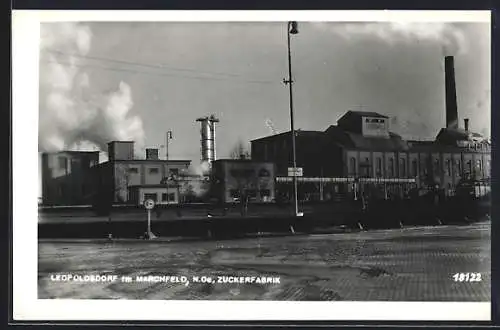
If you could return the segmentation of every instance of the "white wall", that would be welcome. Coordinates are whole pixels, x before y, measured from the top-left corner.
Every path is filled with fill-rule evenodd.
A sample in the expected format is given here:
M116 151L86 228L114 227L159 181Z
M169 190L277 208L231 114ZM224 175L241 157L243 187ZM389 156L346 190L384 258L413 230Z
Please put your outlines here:
M148 188L143 187L139 188L139 204L143 204L145 200L145 194L153 193L157 194L157 199L156 204L169 204L167 201L162 201L162 195L163 193L167 193L167 188ZM174 194L175 198L174 202L170 202L170 204L174 204L178 203L179 199L178 192L176 188L169 188L168 190L168 194Z

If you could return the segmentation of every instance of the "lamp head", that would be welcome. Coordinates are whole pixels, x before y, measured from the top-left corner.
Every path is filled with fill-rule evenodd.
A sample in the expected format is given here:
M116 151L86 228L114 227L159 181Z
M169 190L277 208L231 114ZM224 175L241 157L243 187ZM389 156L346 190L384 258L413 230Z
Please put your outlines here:
M296 21L291 21L293 22L289 22L289 26L290 28L289 33L292 34L298 34L298 26Z

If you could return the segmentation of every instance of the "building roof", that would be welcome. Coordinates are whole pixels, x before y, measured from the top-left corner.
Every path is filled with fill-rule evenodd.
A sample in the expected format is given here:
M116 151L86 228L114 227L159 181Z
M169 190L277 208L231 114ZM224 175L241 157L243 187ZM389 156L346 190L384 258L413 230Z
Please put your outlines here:
M409 148L407 143L397 134L389 132L389 138L383 137L366 137L360 134L346 131L338 126L332 125L324 132L329 137L331 141L343 147L363 150L382 151L389 151L406 150Z
M350 110L346 112L339 120L342 120L343 118L352 117L350 116L361 117L370 117L385 118L389 118L389 117L376 112L366 111L356 111Z
M470 140L472 138L484 138L481 134L473 132L467 131L461 128L442 128L438 134L435 140L443 138L458 141Z
M296 130L295 131L296 137L322 137L325 133L321 131L303 130L298 129ZM251 142L263 140L276 138L285 136L291 134L291 131L288 131L281 133L267 136L251 140Z
M264 164L273 163L271 162L260 161L249 159L218 159L213 161L214 162L223 162L242 163L255 163Z
M60 150L62 151L48 152L44 152L40 153L43 155L47 155L54 154L52 155L58 154L62 154L62 153L78 155L80 154L83 155L94 154L98 154L102 151L84 151L66 150Z
M152 159L120 159L116 160L109 160L105 162L104 162L100 164L104 164L112 162L116 162L127 163L127 162L132 163L183 163L189 163L189 164L193 161L189 160L178 160Z
M106 144L117 143L135 143L135 141L127 140L112 140L114 141L110 141Z

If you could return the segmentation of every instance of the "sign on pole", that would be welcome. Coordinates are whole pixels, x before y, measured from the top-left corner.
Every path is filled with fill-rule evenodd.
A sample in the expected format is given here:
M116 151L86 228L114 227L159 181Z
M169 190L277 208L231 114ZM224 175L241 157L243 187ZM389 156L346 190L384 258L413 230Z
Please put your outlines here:
M144 205L147 211L147 221L148 219L147 226L147 238L150 239L156 238L156 236L152 233L151 228L151 211L154 207L155 206L155 202L151 199L148 199L144 201Z
M295 168L288 168L288 176L295 177L302 177L303 175L303 168L299 167Z
M155 203L152 199L148 199L144 201L144 205L147 210L150 210L154 208L155 204Z

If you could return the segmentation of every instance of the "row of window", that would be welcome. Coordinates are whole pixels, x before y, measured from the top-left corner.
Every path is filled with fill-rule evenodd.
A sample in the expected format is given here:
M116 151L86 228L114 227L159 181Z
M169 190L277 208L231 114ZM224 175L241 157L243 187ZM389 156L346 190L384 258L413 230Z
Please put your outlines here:
M128 170L129 173L133 174L137 174L139 173L139 169L136 167L130 167ZM149 168L148 171L149 174L159 174L159 168ZM173 169L169 169L170 176L171 175L178 175L179 173L179 169L177 168L171 168Z
M161 193L161 201L164 202L175 202L175 193L168 193L170 194L165 193ZM156 193L145 193L144 196L145 200L150 199L151 199L156 202L158 202L158 194Z
M230 172L231 176L235 178L249 178L254 176L255 174L255 170L253 169L231 169ZM261 177L270 177L270 173L267 169L263 168L258 171L258 176Z
M59 169L62 169L66 171L68 170L70 160L68 157L64 156L60 156L56 159L58 159L58 165ZM84 159L86 158L82 159L84 160L71 158L73 162L79 161L88 166L88 167L92 167L98 164L97 160L93 159Z
M474 167L472 160L467 160L465 168L462 168L461 159L455 159L454 164L455 175L459 177L461 173L465 172L470 174L477 170L478 174L483 172L483 163L481 159L477 159ZM444 169L441 168L439 159L435 159L432 165L432 169L434 173L440 173L442 170L446 176L452 176L452 162L450 159L446 159ZM363 162L359 164L361 175L364 176L371 176L372 166L368 157L366 157ZM399 163L399 177L406 177L407 164L405 158L400 158ZM377 157L375 161L375 176L379 177L383 175L382 166L382 157ZM351 157L349 163L349 174L354 175L358 174L358 170L355 157ZM410 176L415 178L418 174L418 161L414 158L410 165ZM388 162L387 174L390 178L395 176L395 166L394 159L390 158ZM421 173L425 175L428 174L429 167L422 163ZM487 160L486 171L489 171L490 167L490 160Z
M246 195L251 198L256 198L257 196L257 190L253 189L248 189L244 191ZM231 189L230 192L230 197L234 198L238 198L241 197L240 194L240 190L235 189ZM259 190L259 191L261 198L264 197L270 197L270 190L268 189L261 189L263 190Z
M374 119L366 118L365 121L367 123L383 123L386 121L383 119Z

